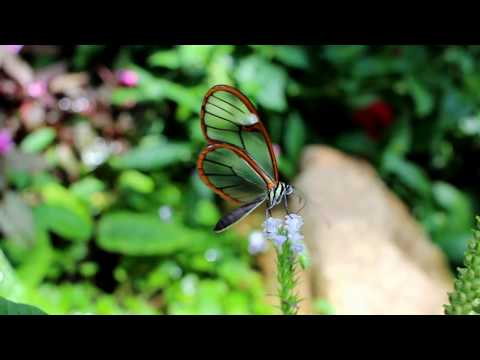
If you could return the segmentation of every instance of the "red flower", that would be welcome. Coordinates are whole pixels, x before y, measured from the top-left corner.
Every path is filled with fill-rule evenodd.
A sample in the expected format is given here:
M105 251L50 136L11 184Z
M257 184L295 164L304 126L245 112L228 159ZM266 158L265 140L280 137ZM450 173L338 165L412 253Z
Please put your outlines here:
M385 102L380 100L372 103L368 106L364 108L360 109L355 112L353 117L355 122L362 126L369 136L375 139L379 139L381 134L384 129L390 126L394 119L393 114L392 108L389 104Z

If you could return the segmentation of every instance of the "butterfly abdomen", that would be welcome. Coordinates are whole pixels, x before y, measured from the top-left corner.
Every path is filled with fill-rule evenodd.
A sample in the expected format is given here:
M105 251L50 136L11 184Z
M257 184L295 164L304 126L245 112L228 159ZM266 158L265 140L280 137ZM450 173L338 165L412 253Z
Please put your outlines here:
M291 188L290 185L288 185L282 182L278 182L276 186L270 189L269 188L268 197L268 208L270 209L274 207L280 203L285 196L289 193Z

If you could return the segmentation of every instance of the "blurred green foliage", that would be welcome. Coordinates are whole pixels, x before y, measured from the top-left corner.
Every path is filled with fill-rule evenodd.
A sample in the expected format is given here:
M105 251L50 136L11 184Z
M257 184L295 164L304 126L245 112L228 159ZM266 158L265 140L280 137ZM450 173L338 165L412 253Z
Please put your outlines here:
M34 79L46 78L39 73L51 71L48 90L53 100L44 95L38 98L3 96L0 121L13 130L17 150L0 158L2 237L0 241L0 295L10 300L32 304L49 313L242 314L275 313L266 298L261 278L247 249L247 239L233 231L214 236L211 229L220 216L223 205L195 174L195 158L205 144L198 118L203 95L210 86L220 83L233 84L253 100L280 151L279 164L282 176L292 181L298 170L299 158L306 143L324 143L370 160L390 187L406 202L434 240L455 264L461 262L479 204L477 160L480 129L478 94L480 90L479 46L318 46L127 46L123 47L83 45L59 48L26 47L19 56L33 69ZM137 77L135 84L122 85L116 75L119 70L131 70ZM74 111L80 98L89 100L90 111ZM318 312L332 312L320 301ZM16 76L6 72L0 82ZM87 74L87 80L72 75Z

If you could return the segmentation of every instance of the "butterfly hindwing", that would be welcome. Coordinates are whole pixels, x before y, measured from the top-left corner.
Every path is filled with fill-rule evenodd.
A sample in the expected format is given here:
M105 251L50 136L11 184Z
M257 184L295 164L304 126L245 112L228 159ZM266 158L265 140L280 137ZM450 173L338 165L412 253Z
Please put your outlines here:
M237 203L247 203L261 196L266 196L266 192L268 188L268 177L257 168L255 163L250 160L246 154L239 149L228 144L210 144L202 152L199 157L197 165L198 171L202 180L218 194L227 200L233 201Z
M223 231L242 220L257 208L265 201L265 197L260 197L251 202L244 205L236 209L232 212L228 214L221 218L219 222L215 225L214 231L219 232Z

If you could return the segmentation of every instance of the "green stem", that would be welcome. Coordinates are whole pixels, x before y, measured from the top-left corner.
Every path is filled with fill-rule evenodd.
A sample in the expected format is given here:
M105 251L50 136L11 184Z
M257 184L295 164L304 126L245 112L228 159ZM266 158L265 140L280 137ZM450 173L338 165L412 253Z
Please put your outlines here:
M282 313L285 315L297 315L299 300L294 291L297 284L296 272L297 266L297 262L296 257L291 248L289 241L288 240L284 242L281 248L276 247L277 259L277 270L278 290L278 294L280 301Z

